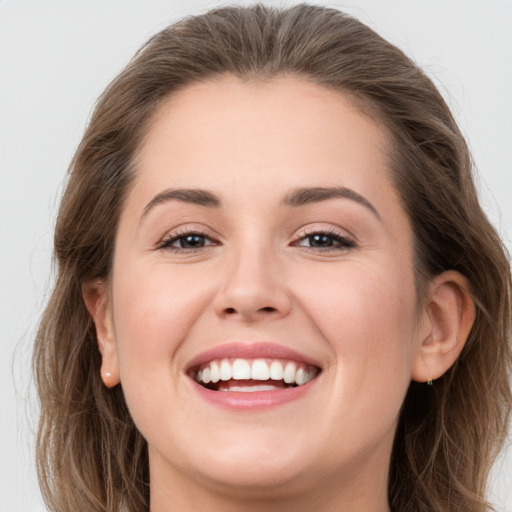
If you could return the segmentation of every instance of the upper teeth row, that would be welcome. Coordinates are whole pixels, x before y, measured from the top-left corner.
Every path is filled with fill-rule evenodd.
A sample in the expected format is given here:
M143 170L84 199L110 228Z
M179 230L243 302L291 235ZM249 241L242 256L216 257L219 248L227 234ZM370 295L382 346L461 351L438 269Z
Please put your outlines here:
M211 382L216 384L219 380L226 381L231 379L238 380L247 380L249 379L262 381L269 380L284 380L285 383L301 385L306 383L312 379L316 373L316 368L305 364L300 365L292 361L271 360L270 364L267 360L263 359L248 360L244 359L236 359L232 362L226 358L220 361L212 361L201 368L196 375L196 381L207 384Z

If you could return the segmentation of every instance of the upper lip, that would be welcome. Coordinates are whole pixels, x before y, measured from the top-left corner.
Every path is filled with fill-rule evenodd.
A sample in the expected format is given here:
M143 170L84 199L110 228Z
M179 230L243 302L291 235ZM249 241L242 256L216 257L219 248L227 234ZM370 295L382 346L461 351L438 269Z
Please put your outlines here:
M293 349L271 342L233 342L217 346L213 348L200 353L189 362L186 367L186 372L189 372L198 367L213 360L227 358L258 359L258 358L279 359L291 360L300 363L304 363L321 368L320 363L316 360Z

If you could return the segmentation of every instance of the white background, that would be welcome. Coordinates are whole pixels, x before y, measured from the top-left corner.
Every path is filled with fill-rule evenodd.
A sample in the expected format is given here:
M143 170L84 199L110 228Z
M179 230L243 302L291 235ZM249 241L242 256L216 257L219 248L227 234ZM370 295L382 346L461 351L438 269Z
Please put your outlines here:
M43 511L33 466L33 442L37 411L30 373L30 351L36 324L49 290L53 225L66 168L79 141L96 98L142 43L153 33L179 18L217 6L218 2L195 0L0 0L0 512ZM439 85L467 136L479 171L481 196L486 210L511 249L512 227L512 203L509 198L512 188L512 0L347 0L318 3L340 8L354 14L411 55ZM509 446L495 467L491 497L499 512L512 512L512 450Z

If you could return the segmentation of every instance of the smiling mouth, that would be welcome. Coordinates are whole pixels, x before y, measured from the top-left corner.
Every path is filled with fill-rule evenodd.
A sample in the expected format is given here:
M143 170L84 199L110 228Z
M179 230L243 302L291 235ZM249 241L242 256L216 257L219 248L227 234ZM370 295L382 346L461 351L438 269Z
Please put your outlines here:
M262 358L253 359L233 358L224 358L210 361L191 371L190 375L197 383L205 388L215 391L246 392L275 391L303 386L319 375L321 368L305 363L299 363L291 360Z

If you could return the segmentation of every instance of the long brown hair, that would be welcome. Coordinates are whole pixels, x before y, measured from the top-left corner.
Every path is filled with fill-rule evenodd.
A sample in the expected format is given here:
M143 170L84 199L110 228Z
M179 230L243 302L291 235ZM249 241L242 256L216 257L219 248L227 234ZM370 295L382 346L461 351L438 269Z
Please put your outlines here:
M403 405L391 459L388 500L393 511L483 512L489 509L484 498L488 473L506 435L512 400L509 378L512 366L511 344L511 269L502 243L479 205L472 177L472 162L464 140L448 108L430 79L403 53L360 22L336 10L304 4L281 10L259 4L249 7L225 7L182 20L151 38L100 98L70 167L68 184L59 211L55 235L55 252L58 268L56 285L38 330L33 361L41 405L37 458L41 488L50 511L146 511L149 503L148 446L132 422L120 386L107 390L100 378L100 360L94 326L83 301L81 287L86 280L109 278L115 235L124 198L134 174L134 158L154 112L163 99L192 83L229 73L248 81L288 75L309 80L349 95L357 105L387 128L392 142L390 157L393 178L414 228L417 280L419 296L430 278L452 268L468 278L477 308L476 320L460 359L432 388L412 382Z

